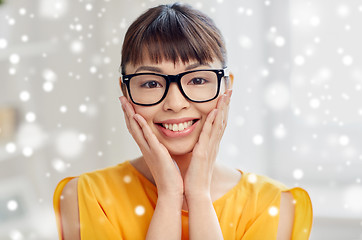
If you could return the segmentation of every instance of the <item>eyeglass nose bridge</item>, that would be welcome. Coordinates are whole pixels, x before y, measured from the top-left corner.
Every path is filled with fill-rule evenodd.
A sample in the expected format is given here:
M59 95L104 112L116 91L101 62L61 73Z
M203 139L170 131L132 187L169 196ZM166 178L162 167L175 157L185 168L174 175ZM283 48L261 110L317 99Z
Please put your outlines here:
M192 101L185 93L181 85L181 79L183 75L184 74L178 74L176 75L164 75L165 80L166 78L167 83L167 87L166 87L164 95L162 99L160 100L163 100L168 94L171 83L175 83L177 85L178 89L185 99Z
M180 75L168 75L166 76L169 83L178 83L180 78L181 78Z
M171 84L172 83L176 83L176 85L177 85L179 89L182 94L183 95L187 98L188 98L185 94L182 88L181 83L181 79L182 75L178 74L179 75L165 75L165 77L168 83L167 82L167 86L166 90L165 95L167 95L169 88Z

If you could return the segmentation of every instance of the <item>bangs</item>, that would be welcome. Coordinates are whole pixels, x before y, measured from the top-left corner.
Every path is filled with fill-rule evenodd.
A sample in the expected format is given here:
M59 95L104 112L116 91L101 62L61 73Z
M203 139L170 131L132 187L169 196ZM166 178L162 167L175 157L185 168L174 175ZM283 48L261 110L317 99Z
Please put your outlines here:
M173 32L169 30L167 34L159 32L160 33L151 34L143 39L141 46L137 49L142 49L142 51L137 52L137 55L131 57L130 60L131 63L138 64L144 60L143 57L146 56L154 63L159 63L163 61L171 61L175 63L178 61L182 61L184 63L188 62L191 60L195 60L203 64L208 62L212 62L216 58L221 58L213 49L218 46L214 46L213 48L212 43L201 42L204 40L198 36L194 36L191 38L180 31L176 31L173 27Z
M176 4L172 5L162 5L151 9L142 15L131 25L126 34L122 50L122 60L121 67L124 74L125 64L139 65L147 58L152 62L157 64L163 61L171 61L175 63L179 61L186 63L192 61L196 61L202 64L210 63L217 59L221 61L224 68L226 64L226 53L224 43L221 35L219 31L215 26L212 20L198 11L183 5Z

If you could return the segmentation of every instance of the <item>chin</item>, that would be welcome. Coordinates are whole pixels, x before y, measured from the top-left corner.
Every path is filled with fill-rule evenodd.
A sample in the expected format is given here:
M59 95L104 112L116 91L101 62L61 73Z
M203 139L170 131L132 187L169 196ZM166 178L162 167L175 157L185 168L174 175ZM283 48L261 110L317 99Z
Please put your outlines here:
M188 154L192 152L192 148L190 151L175 151L169 150L170 155L173 156L180 156Z
M170 154L171 155L175 155L179 156L180 155L184 155L188 154L192 152L195 145L195 143L191 144L187 144L189 145L181 144L183 145L178 144L174 144L170 145L170 144L165 145L165 146L168 150Z

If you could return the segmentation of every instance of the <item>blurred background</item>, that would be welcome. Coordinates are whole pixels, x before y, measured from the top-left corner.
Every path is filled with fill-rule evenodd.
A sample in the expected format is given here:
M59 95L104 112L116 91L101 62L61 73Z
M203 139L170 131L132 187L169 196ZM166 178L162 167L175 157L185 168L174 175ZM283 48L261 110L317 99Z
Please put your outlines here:
M314 209L314 221L311 239L348 240L362 239L362 34L362 0L320 0L200 0L187 2L212 17L224 35L229 55L229 67L235 75L234 87L228 126L222 143L218 161L247 172L265 174L290 186L301 186L310 193ZM138 156L139 152L125 126L118 98L120 94L118 82L121 45L126 29L135 18L149 7L173 1L139 0L0 0L0 239L58 239L52 205L52 196L57 183L63 178L114 165Z

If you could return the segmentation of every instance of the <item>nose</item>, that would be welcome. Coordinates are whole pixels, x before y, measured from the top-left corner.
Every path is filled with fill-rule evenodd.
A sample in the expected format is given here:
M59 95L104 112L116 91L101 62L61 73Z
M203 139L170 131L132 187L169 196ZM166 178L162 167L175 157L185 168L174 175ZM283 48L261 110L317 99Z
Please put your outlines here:
M189 108L190 104L190 103L183 95L178 87L179 86L175 83L171 83L169 87L168 92L164 100L163 107L164 110L167 111L172 110L170 111L178 112L182 110L182 109L186 109Z

